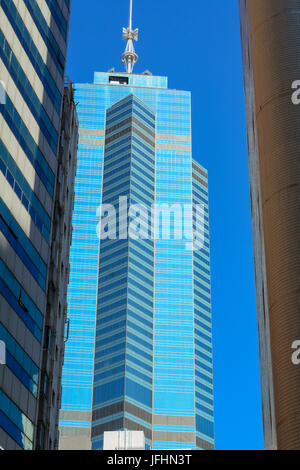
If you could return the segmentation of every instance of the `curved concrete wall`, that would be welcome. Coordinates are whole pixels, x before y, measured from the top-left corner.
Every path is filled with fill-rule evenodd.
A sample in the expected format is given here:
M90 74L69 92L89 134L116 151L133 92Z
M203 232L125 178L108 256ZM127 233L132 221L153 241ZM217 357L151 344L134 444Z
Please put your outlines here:
M291 358L293 341L300 340L300 107L292 104L292 82L300 79L300 0L248 0L249 38L252 53L251 57L255 95L255 129L258 141L259 172L251 177L260 179L256 183L260 185L265 263L260 269L266 272L268 298L268 315L271 355L269 364L273 375L273 384L270 388L275 412L277 443L277 449L300 449L300 366L293 365ZM254 234L255 240L259 239L259 234Z

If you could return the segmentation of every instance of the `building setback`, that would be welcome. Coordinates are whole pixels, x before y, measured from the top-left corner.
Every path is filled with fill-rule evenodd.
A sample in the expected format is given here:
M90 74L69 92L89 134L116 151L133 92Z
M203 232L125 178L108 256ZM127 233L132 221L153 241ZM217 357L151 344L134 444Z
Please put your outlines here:
M78 126L71 84L65 87L64 80L70 0L0 0L1 27L0 38L0 59L1 81L5 89L5 100L1 100L0 112L0 339L6 345L6 364L0 366L0 447L7 449L55 449L58 445L58 413L61 395L61 372L64 350L64 334L66 315L66 289L68 281L68 255L71 238L71 217L76 158Z
M299 294L300 269L300 167L299 162L300 140L299 134L300 120L299 107L292 103L292 83L300 78L299 50L300 32L299 28L300 14L300 0L240 0L240 10L246 106L249 165L255 264L262 395L265 449L300 449L300 368L292 362L293 343L300 338Z

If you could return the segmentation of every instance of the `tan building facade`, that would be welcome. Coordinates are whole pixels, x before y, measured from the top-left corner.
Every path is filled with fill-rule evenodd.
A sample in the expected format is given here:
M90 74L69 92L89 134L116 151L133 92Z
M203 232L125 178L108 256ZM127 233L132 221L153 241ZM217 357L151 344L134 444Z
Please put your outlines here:
M240 0L240 10L248 144L250 183L255 266L261 376L265 449L300 449L300 366L292 363L292 344L300 338L300 128L300 107L292 103L293 82L300 79L299 47L300 43L300 0Z

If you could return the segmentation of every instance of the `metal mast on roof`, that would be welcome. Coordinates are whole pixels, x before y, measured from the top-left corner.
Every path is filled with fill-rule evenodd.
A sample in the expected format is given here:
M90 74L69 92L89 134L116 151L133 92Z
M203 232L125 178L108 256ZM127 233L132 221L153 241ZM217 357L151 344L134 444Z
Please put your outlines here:
M127 40L127 45L125 51L121 57L121 61L125 64L126 72L130 74L132 73L134 65L138 62L138 56L135 52L133 41L138 41L138 29L132 30L132 0L130 0L129 24L128 28L123 28L123 40Z

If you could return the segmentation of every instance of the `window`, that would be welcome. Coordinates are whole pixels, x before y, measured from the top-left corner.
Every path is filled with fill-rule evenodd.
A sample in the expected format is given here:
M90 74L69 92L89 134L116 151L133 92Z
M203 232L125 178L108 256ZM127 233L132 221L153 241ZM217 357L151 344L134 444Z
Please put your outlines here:
M50 327L48 326L46 326L45 330L44 345L44 349L48 349L49 351L51 350L52 338L52 331Z
M48 377L46 373L43 373L42 382L43 380L43 389L42 387L44 395L47 397L48 387Z
M109 76L109 83L116 84L127 84L128 86L129 81L128 77Z

